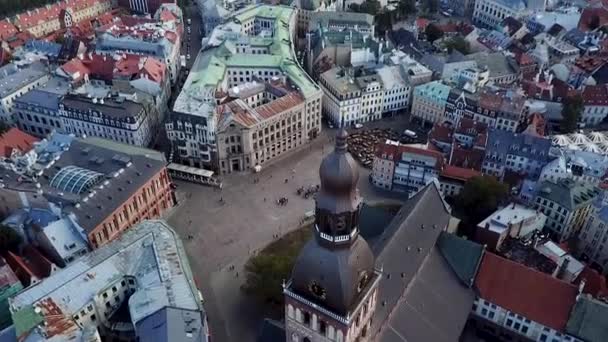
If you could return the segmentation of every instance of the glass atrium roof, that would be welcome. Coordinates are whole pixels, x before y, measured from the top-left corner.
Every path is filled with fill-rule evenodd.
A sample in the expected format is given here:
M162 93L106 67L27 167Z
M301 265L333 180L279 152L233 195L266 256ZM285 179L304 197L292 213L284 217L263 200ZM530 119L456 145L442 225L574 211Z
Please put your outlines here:
M75 166L65 166L51 179L50 185L58 190L65 191L72 193L80 194L86 191L95 185L104 178L103 174L93 171Z

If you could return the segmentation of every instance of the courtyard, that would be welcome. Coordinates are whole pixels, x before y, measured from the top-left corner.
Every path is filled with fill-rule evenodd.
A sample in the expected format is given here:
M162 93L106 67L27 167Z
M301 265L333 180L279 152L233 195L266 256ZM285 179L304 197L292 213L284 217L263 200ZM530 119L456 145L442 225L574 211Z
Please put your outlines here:
M329 139L335 135L335 130L324 130L318 138L302 149L263 169L258 173L241 173L222 176L222 190L178 181L176 193L179 204L168 215L167 220L182 236L196 280L203 293L213 339L217 341L254 341L260 320L255 304L241 292L240 287L244 279L242 268L250 256L281 236L300 227L306 213L314 209L314 200L297 194L297 188L319 185L318 169L323 157L333 149L333 144ZM359 189L366 202L372 204L380 202L401 201L400 196L374 189L368 180L370 170L360 167ZM370 124L365 127L393 127L406 126L406 122L396 124L397 120ZM286 205L278 205L276 201L283 197L287 199Z

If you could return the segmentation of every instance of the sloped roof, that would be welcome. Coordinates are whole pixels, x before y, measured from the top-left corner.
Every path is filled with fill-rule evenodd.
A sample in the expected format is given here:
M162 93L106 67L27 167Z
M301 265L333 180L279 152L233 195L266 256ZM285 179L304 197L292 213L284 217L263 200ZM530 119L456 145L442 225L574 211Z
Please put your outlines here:
M373 247L376 256L376 264L383 269L383 275L379 287L378 304L370 331L372 340L383 341L457 341L465 324L474 299L474 293L461 282L436 245L439 235L446 229L450 219L450 209L443 200L437 185L433 181L406 202ZM451 310L444 310L449 306Z
M480 297L515 313L559 331L563 331L566 327L571 309L575 302L578 291L577 287L553 277L492 253L485 252L479 271L475 280L475 285Z
M439 250L460 280L468 287L472 286L480 264L484 251L484 247L477 243L461 238L456 235L445 232L441 232L437 244Z
M576 336L583 339L588 342L605 342L608 335L608 304L595 300L590 295L583 295L578 298L567 323L566 330L569 334Z
M17 128L11 128L5 133L0 136L0 153L5 157L10 157L13 150L18 150L23 153L27 152L33 148L33 145L38 139L22 131Z

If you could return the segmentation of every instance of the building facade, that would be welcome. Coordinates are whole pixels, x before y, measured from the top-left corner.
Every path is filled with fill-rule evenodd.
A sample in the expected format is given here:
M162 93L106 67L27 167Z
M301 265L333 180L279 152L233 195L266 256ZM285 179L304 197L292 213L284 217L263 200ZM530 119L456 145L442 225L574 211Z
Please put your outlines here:
M93 136L144 147L150 144L155 133L151 128L151 115L143 105L120 97L100 98L91 98L79 95L68 94L61 99L58 113L62 120L65 133L71 133L81 136Z
M435 81L416 86L413 91L411 117L418 119L425 123L441 123L445 117L445 110L451 87L444 84L439 81Z
M582 261L589 263L601 270L605 275L608 271L608 248L606 248L606 241L608 241L608 207L602 206L603 202L595 202L593 208L578 237L578 252Z
M193 70L201 71L190 73L181 92L175 102L171 116L165 125L168 137L172 144L174 159L191 166L211 168L215 170L229 172L246 170L271 159L315 138L321 130L321 103L322 91L306 74L294 60L293 46L284 41L294 41L297 16L294 9L284 6L272 6L258 5L239 12L233 17L240 23L235 26L233 22L216 27L194 64ZM261 109L271 108L276 100L288 107L282 108L275 106L268 112L259 115L255 114L257 102L248 103L238 96L230 97L231 90L248 88L244 84L255 82L259 84L280 83L299 94L284 98L274 95L265 99ZM236 141L235 126L243 125L250 128ZM299 97L303 102L302 107L289 100ZM262 91L252 95L261 99L267 91ZM252 114L251 121L247 116L244 112ZM288 124L290 113L295 115ZM223 169L220 159L225 162ZM241 123L239 117L247 121ZM271 127L276 131L270 133ZM274 122L280 117L279 123Z
M520 0L482 0L475 2L472 20L474 24L483 27L491 29L497 28L498 29L505 18L510 17L518 18L526 8L525 2Z
M570 179L563 179L557 182L545 181L540 184L534 202L534 208L547 216L545 228L554 241L562 242L576 235L580 232L592 211L592 203L598 195L599 191L590 184L578 182Z
M51 34L61 29L78 23L85 20L94 18L112 9L112 1L100 0L66 0L17 14L13 20L15 26L22 31L26 31L35 37L38 38Z
M551 140L546 138L524 133L519 134L503 130L491 129L489 133L482 169L483 173L501 178L505 175L505 171L509 171L526 175L534 180L539 177L543 167L548 163L551 158L549 152L551 145Z
M28 133L38 137L44 137L51 133L54 129L59 132L65 132L64 120L59 116L59 104L61 100L61 95L52 93L43 90L35 89L28 92L20 98L15 101L13 112L13 117L18 127Z

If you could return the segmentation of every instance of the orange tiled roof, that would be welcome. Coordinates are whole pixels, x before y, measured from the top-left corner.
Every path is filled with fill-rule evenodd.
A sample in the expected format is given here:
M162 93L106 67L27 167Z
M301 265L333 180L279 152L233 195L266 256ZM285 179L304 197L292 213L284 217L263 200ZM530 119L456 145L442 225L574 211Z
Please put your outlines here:
M7 132L0 136L0 151L4 157L10 157L11 153L15 150L19 150L23 153L30 151L33 147L34 142L38 142L38 139L22 131L17 128L10 128Z
M578 292L578 287L510 260L501 257L490 252L486 252L481 263L475 282L476 287L480 297L517 314L561 332L565 329L571 309L575 303Z

